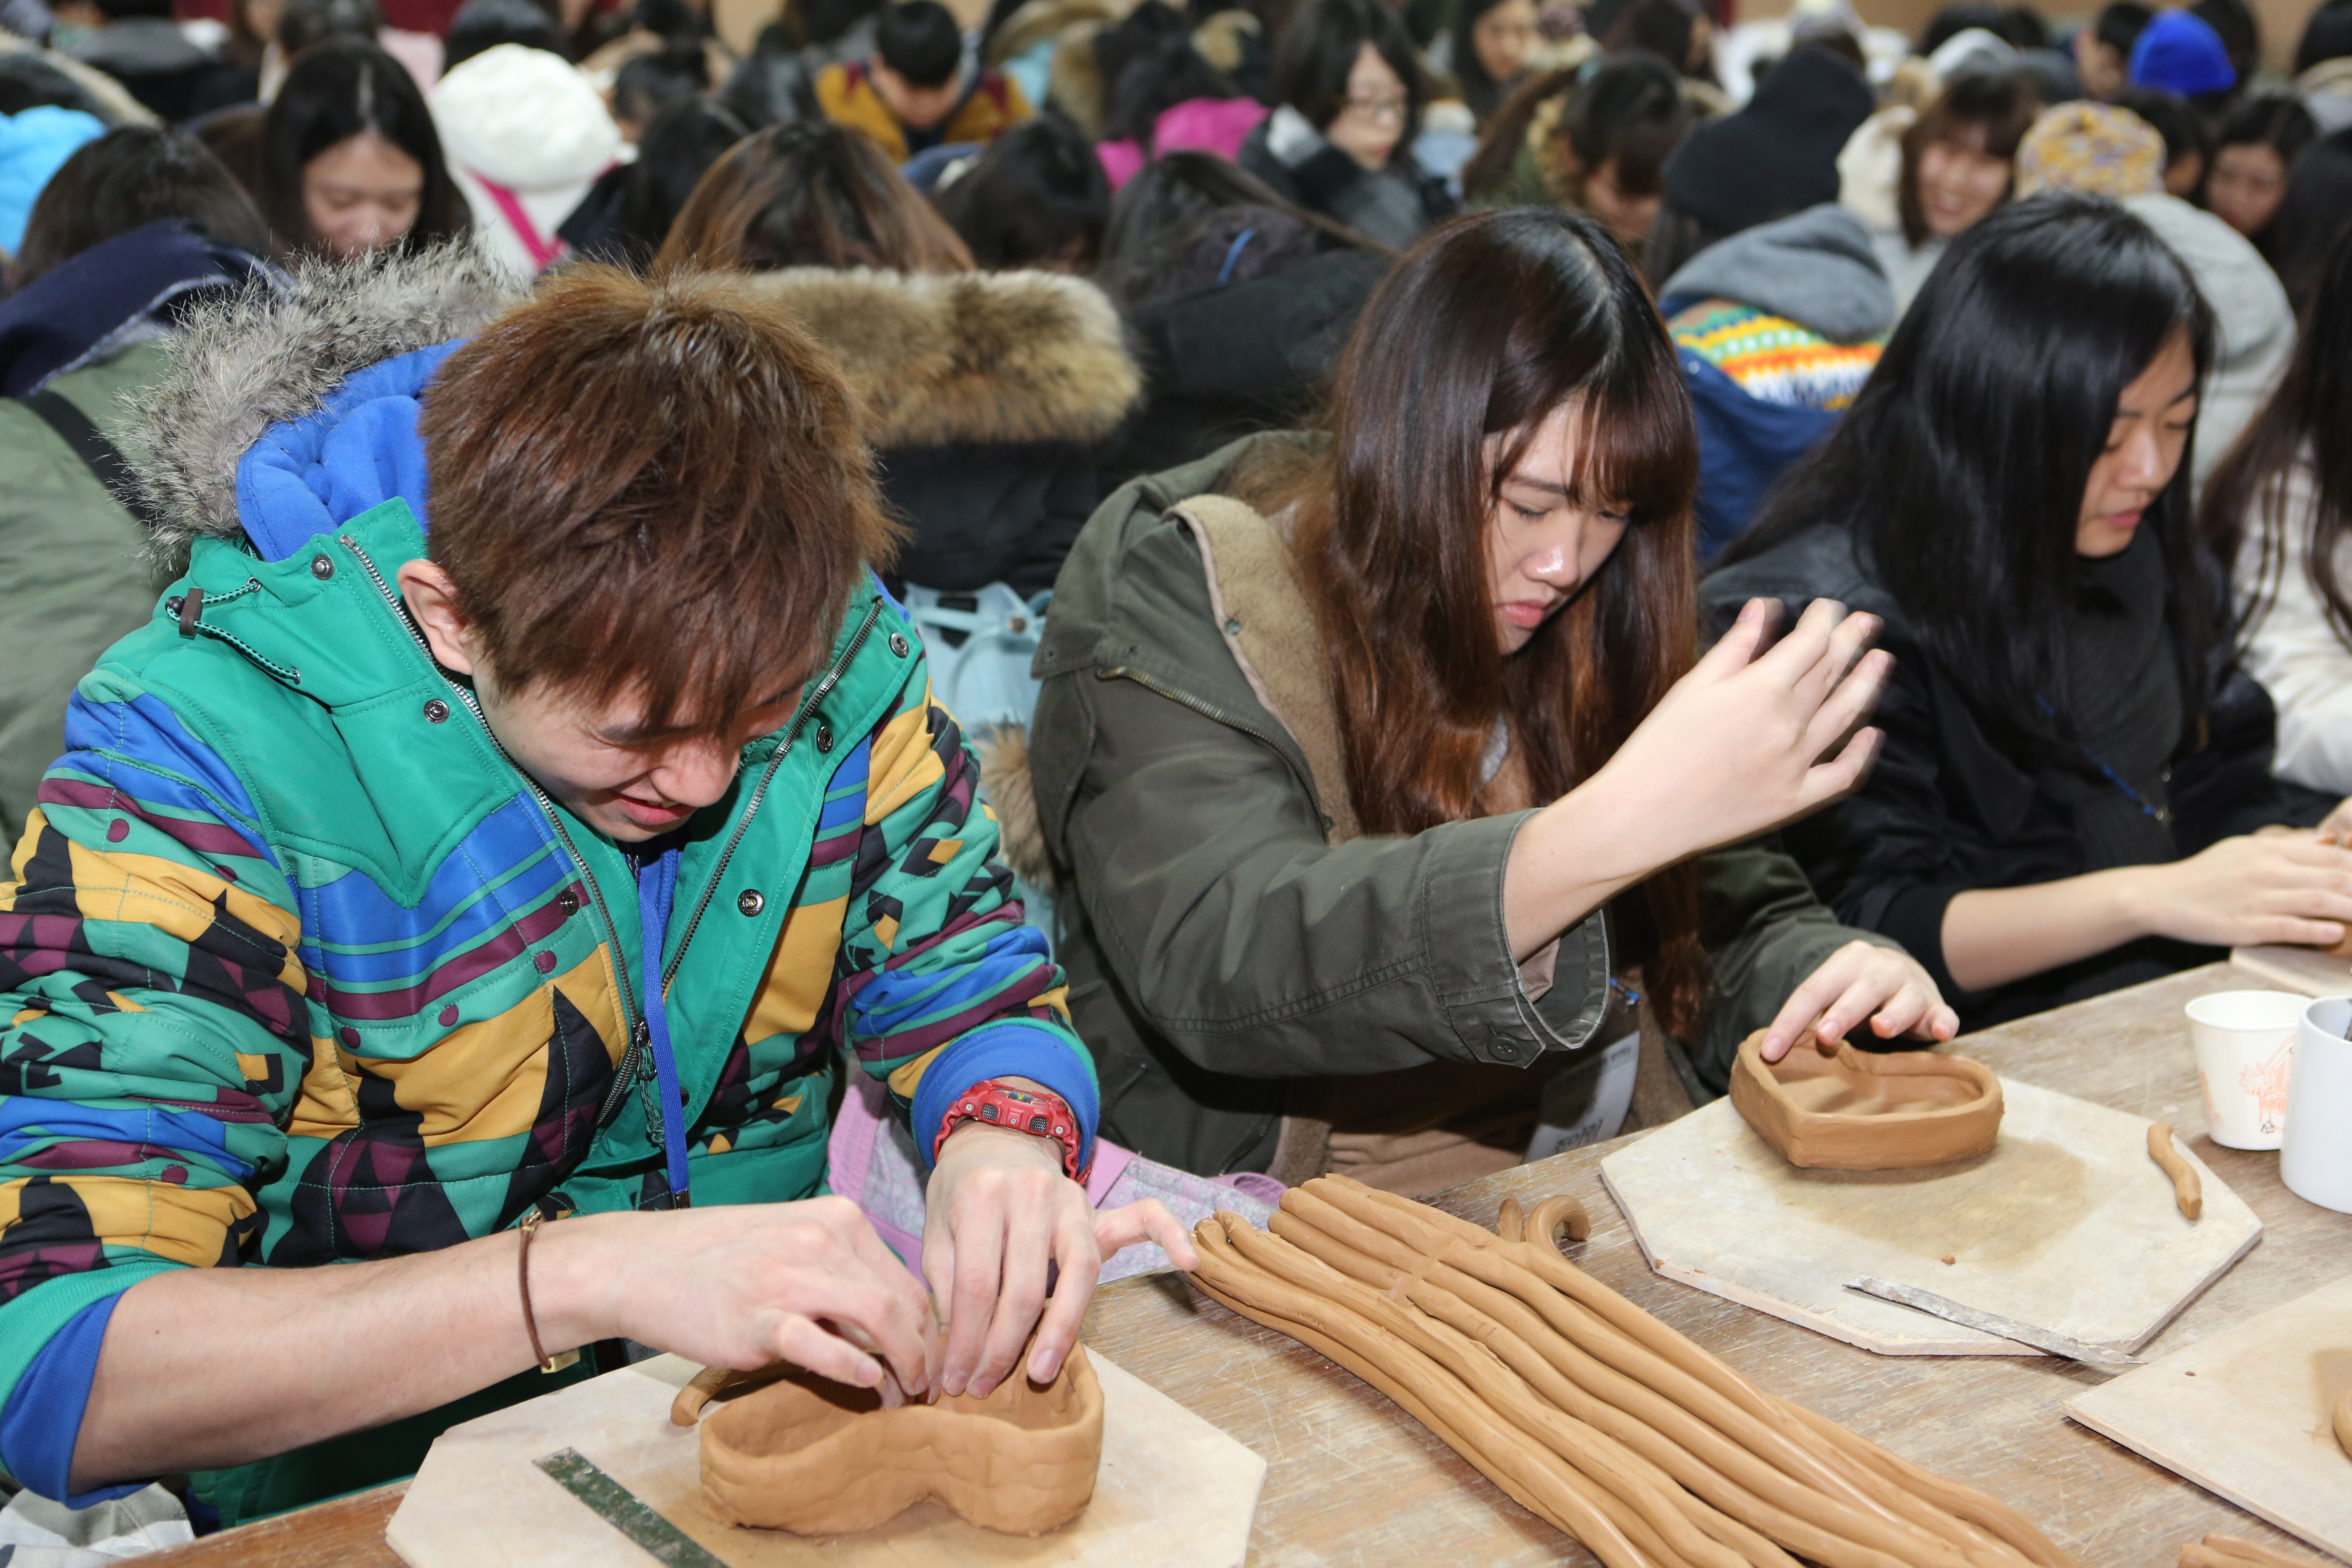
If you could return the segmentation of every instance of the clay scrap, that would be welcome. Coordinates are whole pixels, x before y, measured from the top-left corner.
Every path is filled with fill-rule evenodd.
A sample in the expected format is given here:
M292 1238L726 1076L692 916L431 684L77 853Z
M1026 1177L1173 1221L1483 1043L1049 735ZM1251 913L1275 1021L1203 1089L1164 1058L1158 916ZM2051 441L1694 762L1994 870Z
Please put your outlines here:
M2169 1124L2151 1123L2148 1132L2148 1150L2155 1162L2173 1181L2177 1204L2181 1214L2192 1222L2199 1219L2202 1212L2201 1180L2198 1172L2173 1145L2173 1130Z
M700 1457L704 1508L719 1521L813 1535L850 1534L877 1528L919 1502L934 1498L972 1524L1004 1533L1034 1536L1057 1528L1081 1514L1092 1498L1102 1449L1104 1399L1083 1347L1074 1346L1058 1377L1042 1388L1017 1373L982 1399L965 1394L885 1408L883 1395L785 1367L749 1375L709 1368L679 1394L671 1419L688 1426L710 1399L758 1384L701 1422Z
M1783 1159L1799 1167L1854 1171L1918 1167L1969 1158L1990 1150L1997 1139L2004 1105L1999 1080L1990 1068L1973 1059L1929 1051L1864 1053L1843 1043L1832 1047L1808 1031L1777 1064L1763 1061L1761 1030L1743 1041L1731 1075L1730 1098L1743 1118Z
M2344 1449L2348 1458L2352 1457L2352 1391L2348 1391L2334 1408L2332 1422L2333 1430L2340 1447Z
M2201 1542L2183 1544L2179 1560L2179 1568L2320 1568L2316 1561L2282 1553L2243 1540L2214 1532L2205 1535Z
M1381 1390L1515 1500L1577 1540L1610 1568L1791 1568L1799 1556L1827 1568L2061 1568L2071 1562L2022 1517L1992 1498L1921 1469L1801 1406L1777 1398L1569 1262L1556 1247L1553 1225L1569 1217L1553 1203L1507 1211L1493 1233L1421 1204L1328 1175L1286 1193L1266 1233L1229 1213L1199 1223L1197 1286L1234 1310L1318 1351Z

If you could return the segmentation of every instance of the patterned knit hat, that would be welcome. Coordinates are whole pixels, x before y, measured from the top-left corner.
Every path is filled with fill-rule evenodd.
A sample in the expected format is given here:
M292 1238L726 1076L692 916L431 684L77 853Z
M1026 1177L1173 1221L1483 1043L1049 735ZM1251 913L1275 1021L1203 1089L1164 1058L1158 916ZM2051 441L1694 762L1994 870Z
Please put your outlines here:
M2161 136L2143 120L2125 109L2078 100L2050 109L2039 116L2020 143L2016 154L2016 193L2021 198L2049 191L2121 197L2162 192L2165 147Z

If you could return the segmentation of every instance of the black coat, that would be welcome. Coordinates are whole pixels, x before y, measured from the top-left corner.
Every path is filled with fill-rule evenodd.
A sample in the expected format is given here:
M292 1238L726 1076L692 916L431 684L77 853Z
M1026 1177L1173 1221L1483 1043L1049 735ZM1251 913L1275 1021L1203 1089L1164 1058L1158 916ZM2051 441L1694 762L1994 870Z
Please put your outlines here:
M1927 966L1969 1029L1981 1027L2222 956L2216 951L2154 938L1981 993L1961 992L1942 962L1941 931L1947 905L1962 890L2041 884L2083 874L2090 868L2069 807L1992 742L1955 684L1919 645L1904 615L1858 559L1850 531L1828 523L1812 526L1705 579L1701 612L1718 636L1750 597L1780 599L1786 626L1814 598L1833 598L1884 620L1880 643L1896 661L1873 720L1886 737L1873 773L1860 792L1784 830L1786 844L1840 921L1893 937ZM2171 766L2168 788L2175 850L2186 857L2221 838L2272 823L2315 824L2333 802L2270 776L2275 716L2268 694L2222 651L2212 665L2204 721L2185 738Z
M1296 205L1348 226L1375 242L1401 249L1410 246L1422 231L1453 215L1457 206L1442 179L1420 168L1408 146L1400 145L1385 170L1369 172L1339 148L1327 143L1296 165L1284 163L1268 145L1270 121L1260 123L1244 141L1235 162Z
M1146 405L1131 421L1103 475L1105 492L1140 474L1163 471L1203 458L1246 434L1299 425L1312 415L1323 394L1325 382L1365 302L1391 264L1383 255L1339 247L1281 270L1222 286L1213 284L1132 307L1128 313L1129 337L1146 384Z

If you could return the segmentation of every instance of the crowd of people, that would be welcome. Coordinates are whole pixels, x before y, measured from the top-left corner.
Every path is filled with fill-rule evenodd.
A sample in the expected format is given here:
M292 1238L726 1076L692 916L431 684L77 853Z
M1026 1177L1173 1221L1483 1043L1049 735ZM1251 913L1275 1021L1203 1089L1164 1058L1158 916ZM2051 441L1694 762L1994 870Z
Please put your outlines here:
M1674 1115L1721 1092L1743 1037L1914 1046L2138 982L2248 942L2338 943L2352 927L2352 0L2324 0L2278 75L2244 0L2113 1L2063 40L2032 9L1963 0L1905 40L1828 0L1738 26L1687 0L798 0L750 18L723 4L235 0L225 22L173 18L166 0L0 0L0 607L17 651L0 678L0 825L17 844L0 936L0 1468L33 1495L91 1505L173 1474L194 1517L234 1521L410 1469L433 1434L562 1344L639 1342L746 1366L784 1353L848 1380L960 1391L1056 1367L1105 1256L1181 1233L1135 1185L1081 1184L1112 1149L1178 1210L1335 1170L1413 1194ZM929 1194L913 1247L948 1309L944 1342L854 1210L810 1206L838 1117L893 1114ZM331 1410L253 1364L253 1310L303 1343L374 1343L395 1369ZM214 1262L278 1265L253 1303L205 1284ZM341 1296L291 1265L362 1264ZM530 1236L552 1225L536 1319Z

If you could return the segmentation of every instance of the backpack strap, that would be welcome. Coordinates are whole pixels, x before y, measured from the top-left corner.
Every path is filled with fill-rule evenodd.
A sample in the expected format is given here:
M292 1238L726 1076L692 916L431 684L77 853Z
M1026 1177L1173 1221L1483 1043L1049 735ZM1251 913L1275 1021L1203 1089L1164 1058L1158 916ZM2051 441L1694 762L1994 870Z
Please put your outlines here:
M56 391L47 389L16 399L50 426L71 447L110 496L151 532L156 530L159 520L136 484L129 466L121 451L77 405Z

